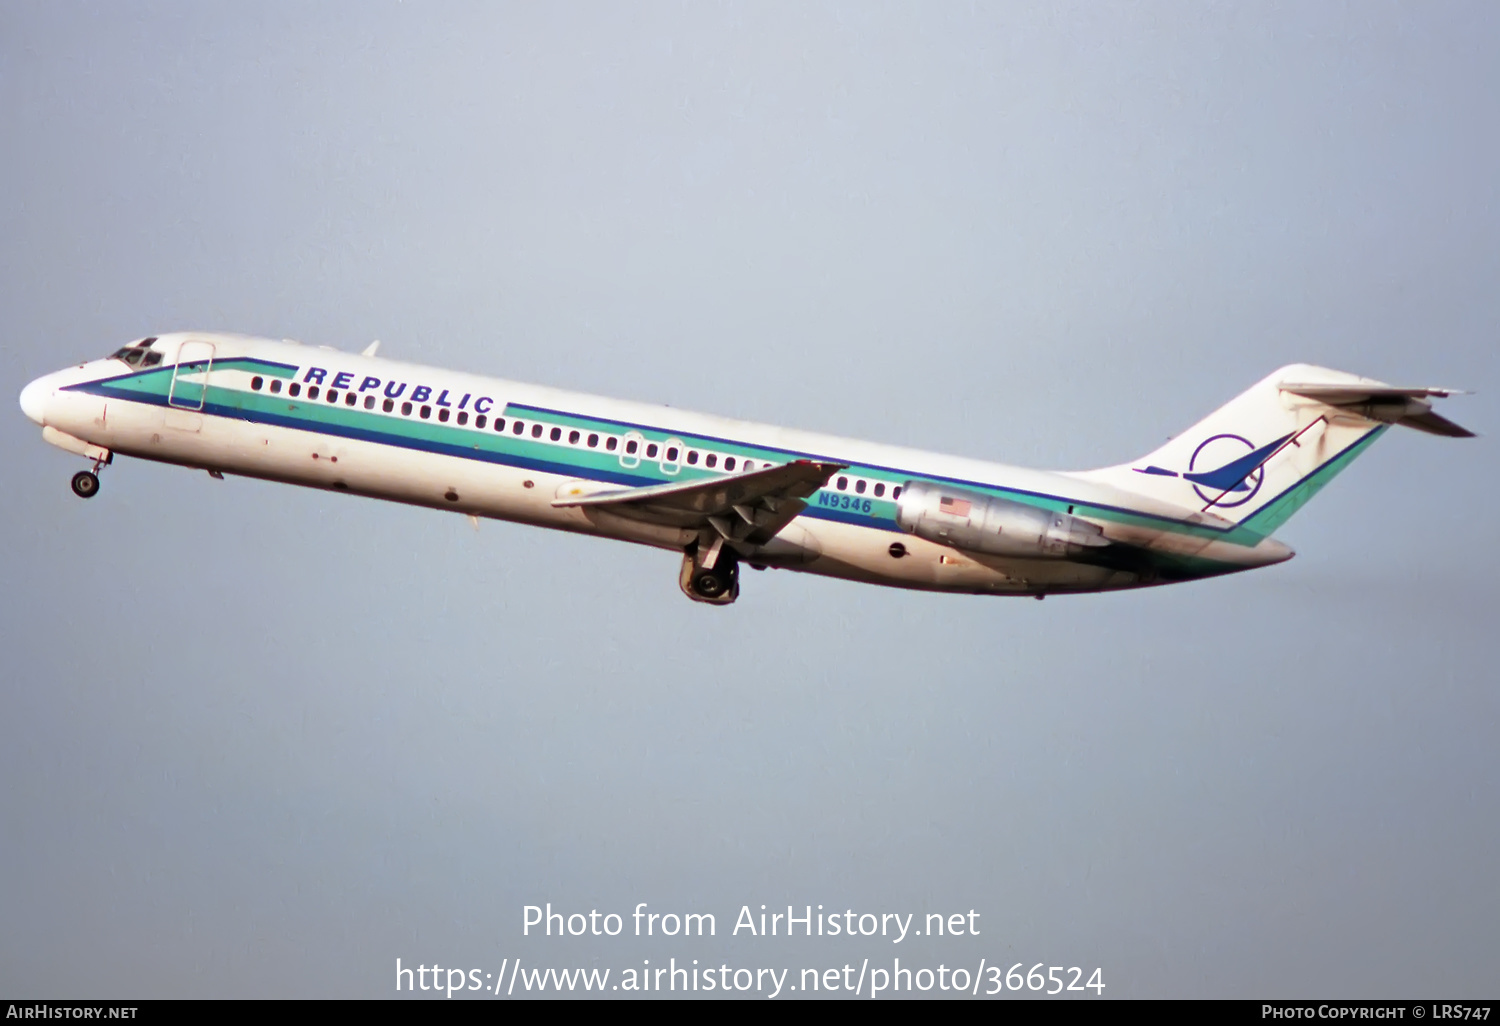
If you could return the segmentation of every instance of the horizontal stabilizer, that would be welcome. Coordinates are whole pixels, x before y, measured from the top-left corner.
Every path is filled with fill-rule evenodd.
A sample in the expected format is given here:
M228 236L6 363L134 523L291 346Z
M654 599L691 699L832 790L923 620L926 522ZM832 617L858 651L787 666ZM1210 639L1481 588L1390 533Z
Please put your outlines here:
M1401 387L1360 380L1355 382L1323 383L1282 383L1279 387L1281 391L1349 411L1371 420L1411 427L1424 432L1447 437L1475 437L1473 432L1434 412L1428 399L1471 393L1458 389L1431 387Z
M1428 409L1428 411L1403 416L1397 423L1424 432L1442 436L1460 438L1476 436L1474 432Z
M1401 387L1360 382L1331 384L1323 383L1282 383L1279 387L1284 391L1336 405L1367 402L1387 398L1417 398L1436 397L1445 398L1453 395L1472 394L1464 390L1432 387Z

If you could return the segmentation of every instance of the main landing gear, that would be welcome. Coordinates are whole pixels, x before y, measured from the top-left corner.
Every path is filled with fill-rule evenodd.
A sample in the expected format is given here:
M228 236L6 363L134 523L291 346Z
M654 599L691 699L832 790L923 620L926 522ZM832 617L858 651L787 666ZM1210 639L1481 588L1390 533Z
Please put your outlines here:
M100 486L99 477L92 471L80 471L74 475L71 481L72 492L81 498L91 498L96 494Z
M702 540L690 545L684 553L679 583L683 592L692 600L715 605L726 605L734 602L738 596L738 558L736 552L723 543L722 538L715 534L712 540L706 543Z

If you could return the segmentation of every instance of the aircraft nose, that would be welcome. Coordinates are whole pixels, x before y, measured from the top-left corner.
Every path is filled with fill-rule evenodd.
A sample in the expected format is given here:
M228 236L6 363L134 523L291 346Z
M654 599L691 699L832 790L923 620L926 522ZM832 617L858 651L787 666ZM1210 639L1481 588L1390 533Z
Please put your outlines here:
M23 388L19 400L21 408L27 417L39 425L43 424L43 420L47 403L53 390L50 378L44 377L33 381Z

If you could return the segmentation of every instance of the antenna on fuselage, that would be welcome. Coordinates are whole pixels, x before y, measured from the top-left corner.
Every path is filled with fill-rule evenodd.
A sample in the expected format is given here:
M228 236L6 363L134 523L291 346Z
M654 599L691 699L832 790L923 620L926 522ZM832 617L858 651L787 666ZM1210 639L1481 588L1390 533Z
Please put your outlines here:
M373 341L362 351L361 355L368 357L375 357L381 343L379 339Z

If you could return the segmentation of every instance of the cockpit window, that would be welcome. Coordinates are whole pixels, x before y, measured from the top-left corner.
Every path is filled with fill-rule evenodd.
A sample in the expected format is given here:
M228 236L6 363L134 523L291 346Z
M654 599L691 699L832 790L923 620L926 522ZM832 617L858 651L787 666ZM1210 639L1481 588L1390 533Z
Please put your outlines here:
M160 364L163 355L148 348L156 341L156 337L150 337L122 348L111 354L111 358L120 359L133 367L152 367Z

